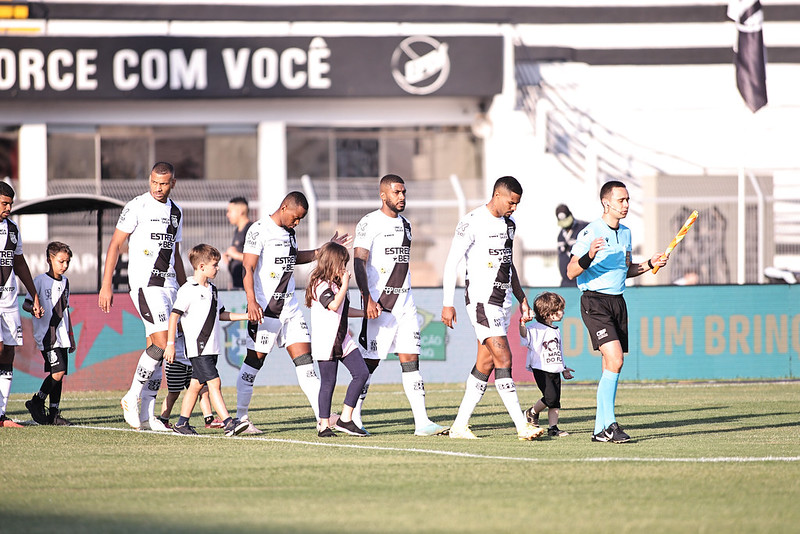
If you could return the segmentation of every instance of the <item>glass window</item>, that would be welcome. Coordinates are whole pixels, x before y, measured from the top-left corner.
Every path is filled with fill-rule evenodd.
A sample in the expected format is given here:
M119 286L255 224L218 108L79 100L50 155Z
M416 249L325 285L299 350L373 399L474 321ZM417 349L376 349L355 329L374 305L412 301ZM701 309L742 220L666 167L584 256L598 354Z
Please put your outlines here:
M255 127L245 130L243 128L209 129L205 141L205 177L210 180L255 180L257 176L257 138Z
M379 171L379 143L378 139L344 138L336 138L336 149L337 177L373 177L378 175Z
M133 137L127 138L101 138L101 179L127 179L131 180L140 179L147 176L149 172L149 164L148 151L149 143L147 137Z
M14 180L18 179L18 146L17 142L18 134L18 127L6 127L0 129L0 180L7 178Z
M411 180L429 180L446 178L453 173L466 180L480 179L482 175L482 159L480 142L472 133L469 127L448 127L365 129L287 128L287 167L289 176L296 179L306 173L313 178L364 178L381 176L388 173L394 173Z
M287 135L287 166L289 177L299 177L306 174L313 178L331 177L330 146L330 138L327 131L308 132L304 131L295 133L291 130Z
M205 178L205 139L201 137L192 137L190 138L165 138L155 140L155 161L165 161L171 163L175 169L175 177L182 179L200 179Z

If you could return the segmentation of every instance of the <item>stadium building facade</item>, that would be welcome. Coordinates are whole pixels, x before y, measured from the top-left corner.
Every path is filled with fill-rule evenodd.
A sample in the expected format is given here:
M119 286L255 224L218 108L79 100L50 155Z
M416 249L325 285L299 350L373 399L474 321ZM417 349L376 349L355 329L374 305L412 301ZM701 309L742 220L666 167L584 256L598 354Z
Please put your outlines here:
M527 2L277 2L91 1L3 2L0 37L0 172L18 189L18 202L63 193L99 194L125 200L144 191L143 178L157 159L175 163L179 184L173 197L186 209L186 242L207 241L223 249L231 239L223 208L230 196L248 196L257 216L271 211L287 190L303 189L312 200L312 212L301 226L301 246L313 246L337 230L347 232L366 211L377 207L376 177L392 171L409 180L409 216L415 223L414 285L438 286L450 236L460 213L482 202L497 176L517 176L527 191L517 215L524 284L557 285L554 206L566 202L579 219L598 215L597 185L611 178L628 182L636 209L627 220L639 243L667 242L686 208L698 209L714 223L696 236L718 248L709 261L689 255L662 284L693 274L702 283L759 282L764 265L795 266L800 254L799 165L791 143L800 115L800 3L764 2L769 104L756 114L749 113L736 90L732 48L737 31L722 2L622 2L612 5L584 0L532 5ZM77 254L72 274L77 290L92 291L96 272L95 244L84 214L27 215L20 218L32 271L44 271L44 243L55 238L71 243ZM744 226L740 226L736 195L745 181ZM105 223L107 240L118 212L108 211Z

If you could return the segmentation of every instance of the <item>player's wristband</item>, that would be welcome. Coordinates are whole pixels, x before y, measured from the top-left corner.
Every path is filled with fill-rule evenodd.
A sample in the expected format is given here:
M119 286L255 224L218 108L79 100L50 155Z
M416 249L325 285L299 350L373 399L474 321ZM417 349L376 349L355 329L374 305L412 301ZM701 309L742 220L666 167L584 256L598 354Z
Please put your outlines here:
M589 268L593 260L594 259L590 257L588 252L578 260L578 263L581 268L585 270Z
M651 261L651 259L648 259L648 263L647 261L650 270L654 269L654 267Z

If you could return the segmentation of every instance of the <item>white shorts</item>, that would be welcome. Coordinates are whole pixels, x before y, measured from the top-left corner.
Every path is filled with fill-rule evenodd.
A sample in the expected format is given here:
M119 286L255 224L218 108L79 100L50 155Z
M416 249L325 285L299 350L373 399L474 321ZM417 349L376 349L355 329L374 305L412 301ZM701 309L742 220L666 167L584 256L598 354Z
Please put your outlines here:
M488 337L496 337L507 336L511 315L511 307L501 307L493 305L481 303L470 303L467 307L467 313L474 328L478 342L482 344Z
M367 345L363 353L364 358L385 360L390 353L403 354L420 354L420 328L416 308L414 307L404 311L399 317L390 312L382 312L377 318L367 320Z
M0 310L0 330L2 333L2 344L5 346L21 346L23 342L22 328L19 310L16 308L6 308Z
M142 319L145 329L146 336L150 336L154 333L168 330L169 318L176 298L177 290L173 288L153 287L131 289L130 294L134 306Z
M280 347L289 346L299 343L311 343L308 325L299 308L295 308L294 312L289 312L278 319L265 317L260 324L248 321L248 332L246 348L264 354L268 354L276 344Z

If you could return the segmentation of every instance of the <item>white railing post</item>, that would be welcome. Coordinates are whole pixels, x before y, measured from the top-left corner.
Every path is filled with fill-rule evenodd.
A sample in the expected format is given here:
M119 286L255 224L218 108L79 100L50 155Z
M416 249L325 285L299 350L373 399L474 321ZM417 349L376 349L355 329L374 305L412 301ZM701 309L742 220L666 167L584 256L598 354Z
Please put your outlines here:
M452 187L458 204L459 220L465 216L467 209L467 204L465 196L459 180L456 174L451 174L449 178Z
M318 204L316 194L314 190L312 182L309 175L305 174L301 178L302 187L309 204L308 217L308 223L307 223L309 239L309 249L316 249L318 241Z
M738 170L738 187L737 248L737 284L741 285L745 283L745 254L746 250L745 245L746 219L746 194L745 187L746 187L744 166L740 166Z
M758 256L757 261L757 266L758 270L757 277L757 283L764 283L764 253L765 245L764 241L765 227L765 199L762 188L756 177L752 172L748 172L747 174L757 196L757 229L758 233L757 252Z

